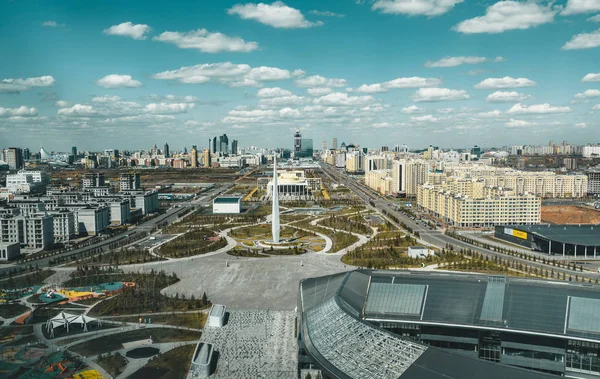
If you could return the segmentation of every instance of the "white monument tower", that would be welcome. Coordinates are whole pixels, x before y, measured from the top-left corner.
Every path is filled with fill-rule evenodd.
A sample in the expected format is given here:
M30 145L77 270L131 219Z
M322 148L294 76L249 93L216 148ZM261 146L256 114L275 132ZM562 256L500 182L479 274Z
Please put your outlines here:
M274 243L279 243L280 237L280 225L279 212L278 189L278 179L277 168L276 153L274 153L273 165L274 165L273 171L272 190L272 235Z

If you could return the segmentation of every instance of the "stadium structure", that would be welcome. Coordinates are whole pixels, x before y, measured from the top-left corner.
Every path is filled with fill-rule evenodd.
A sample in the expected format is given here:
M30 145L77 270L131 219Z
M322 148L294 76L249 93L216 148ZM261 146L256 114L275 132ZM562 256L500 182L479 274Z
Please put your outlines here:
M319 366L326 377L336 378L465 379L485 378L490 379L503 378L520 379L553 378L560 376L575 378L600 378L600 285L472 274L357 270L346 273L301 280L298 297L300 362Z
M548 224L544 225L499 225L495 227L495 237L503 240L529 248L533 250L553 255L572 256L579 258L596 258L600 253L600 225L557 225Z

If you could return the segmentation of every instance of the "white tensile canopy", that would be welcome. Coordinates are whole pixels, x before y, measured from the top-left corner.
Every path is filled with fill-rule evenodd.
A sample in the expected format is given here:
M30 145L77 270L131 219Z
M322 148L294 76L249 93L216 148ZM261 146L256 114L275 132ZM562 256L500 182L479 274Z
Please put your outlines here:
M87 325L92 322L96 322L99 327L103 324L100 319L93 318L82 314L78 315L62 312L56 316L48 320L46 324L46 328L51 338L54 337L54 329L57 327L64 327L69 333L69 328L71 324L78 324L82 327L84 332L87 332Z

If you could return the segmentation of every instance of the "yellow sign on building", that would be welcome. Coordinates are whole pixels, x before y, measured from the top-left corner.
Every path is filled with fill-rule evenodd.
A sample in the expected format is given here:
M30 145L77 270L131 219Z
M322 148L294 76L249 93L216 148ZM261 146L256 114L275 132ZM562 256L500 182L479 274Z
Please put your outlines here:
M520 231L516 230L513 230L513 236L519 238L523 239L527 239L527 232Z

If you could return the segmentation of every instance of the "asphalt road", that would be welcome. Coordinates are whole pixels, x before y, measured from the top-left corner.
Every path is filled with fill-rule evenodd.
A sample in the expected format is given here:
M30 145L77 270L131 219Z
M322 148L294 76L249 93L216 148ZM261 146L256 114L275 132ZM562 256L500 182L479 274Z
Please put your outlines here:
M157 224L165 222L169 224L178 219L178 213L182 211L186 211L186 213L196 207L204 207L211 204L213 198L231 188L234 184L225 184L217 186L202 194L197 198L189 201L180 203L176 206L169 209L164 213L139 225L133 226L126 231L91 245L74 250L24 263L18 263L4 266L0 268L0 275L9 270L16 267L35 265L42 268L50 266L49 262L59 257L67 257L73 255L80 254L93 249L99 248L108 249L109 244L119 241L140 231L150 232Z
M589 271L576 271L553 266L550 264L544 264L540 262L535 262L479 247L469 244L446 235L440 230L432 230L414 222L411 218L402 213L396 211L395 207L389 205L389 201L380 197L367 187L346 175L342 169L338 169L322 163L321 166L325 173L334 178L339 178L346 187L350 189L358 196L368 204L371 200L378 211L384 211L393 216L420 234L420 239L439 248L445 248L447 244L451 244L456 247L470 249L481 253L492 258L497 257L513 262L524 264L541 269L551 270L575 277L575 275L593 280L600 279L600 273Z

